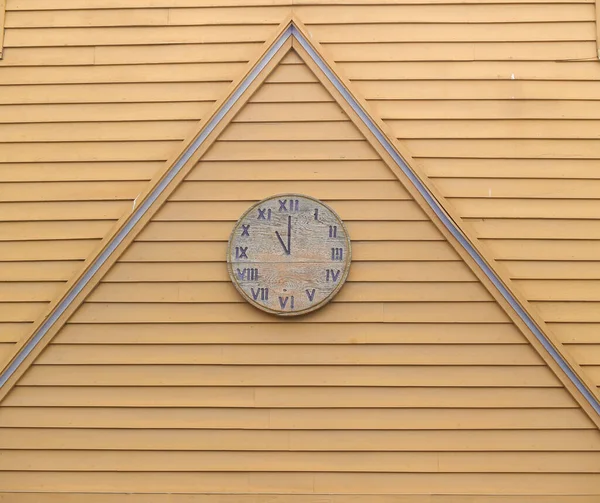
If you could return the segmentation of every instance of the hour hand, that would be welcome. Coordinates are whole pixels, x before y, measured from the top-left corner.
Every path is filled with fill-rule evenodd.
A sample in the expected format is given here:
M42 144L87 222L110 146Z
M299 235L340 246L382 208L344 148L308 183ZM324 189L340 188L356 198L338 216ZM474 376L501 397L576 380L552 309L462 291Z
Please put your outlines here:
M288 246L287 248L286 246L278 231L275 231L275 233L279 241L283 248L286 255L288 255L290 254L290 250Z
M287 248L281 237L278 231L275 231L276 234L278 239L284 250L285 254L290 255L291 251L291 216L288 216L288 239Z

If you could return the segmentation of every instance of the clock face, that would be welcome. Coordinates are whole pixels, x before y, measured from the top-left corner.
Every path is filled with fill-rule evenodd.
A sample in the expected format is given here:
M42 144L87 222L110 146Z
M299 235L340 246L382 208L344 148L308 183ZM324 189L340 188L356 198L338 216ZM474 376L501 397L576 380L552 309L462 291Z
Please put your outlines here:
M293 194L271 196L252 206L240 217L230 236L227 257L229 274L235 286L248 302L263 310L277 315L290 316L304 314L324 306L339 290L345 281L349 271L351 255L350 239L343 223L333 210L318 200L308 196Z

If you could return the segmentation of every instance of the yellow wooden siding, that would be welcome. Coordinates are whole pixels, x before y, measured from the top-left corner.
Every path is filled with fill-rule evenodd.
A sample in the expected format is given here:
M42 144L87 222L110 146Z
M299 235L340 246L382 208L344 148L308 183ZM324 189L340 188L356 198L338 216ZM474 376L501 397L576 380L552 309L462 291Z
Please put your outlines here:
M121 216L131 209L134 199L144 190L148 181L180 147L182 139L195 129L198 121L244 71L286 13L284 7L262 8L204 9L204 21L197 19L189 26L180 26L185 9L176 12L165 8L104 8L72 10L72 4L47 6L26 1L7 0L5 49L0 64L0 265L0 282L7 286L0 297L0 343L14 343L27 333L33 322ZM24 294L30 284L32 292Z
M317 494L332 501L389 502L376 496L406 494L406 501L430 503L433 492L449 503L454 495L486 502L486 496L506 495L508 502L543 495L546 501L587 503L600 495L600 434L538 355L330 97L319 94L327 109L310 106L313 92L293 81L274 84L281 72L278 68L190 173L1 404L0 415L2 457L0 487L9 500L28 502L26 492L205 493L198 501L255 501L286 496L285 501L314 502ZM353 238L353 261L347 284L328 306L310 315L283 321L244 304L226 276L225 251L229 231L240 213L256 200L279 191L301 191L322 199L338 211ZM301 120L283 113L273 120L271 93L284 103L293 101L305 107ZM315 81L307 66L294 64L298 82ZM307 103L298 89L307 89Z
M600 74L596 51L596 7L594 2L549 3L518 3L510 6L482 4L472 5L423 2L418 5L344 6L301 6L293 9L375 112L389 125L394 135L404 143L416 161L510 273L516 283L596 383L600 386L600 360L594 356L600 346L600 325L597 278L600 265L600 179L596 168L600 154L600 145L593 126L600 118L598 78Z
M595 5L595 9L596 31L596 41L597 53L599 60L600 58L600 13L599 11L600 7L600 3L596 0Z
M5 28L6 10L6 0L0 0L0 59L2 58L3 54L4 32Z

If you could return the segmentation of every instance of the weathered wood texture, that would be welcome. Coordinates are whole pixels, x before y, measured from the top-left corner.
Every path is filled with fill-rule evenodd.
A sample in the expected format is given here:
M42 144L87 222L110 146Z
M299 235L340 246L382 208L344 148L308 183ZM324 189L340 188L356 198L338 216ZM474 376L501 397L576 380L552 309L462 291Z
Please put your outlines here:
M520 333L329 96L319 90L321 107L298 91L297 82L265 83L229 126L4 401L0 413L0 447L6 450L0 460L0 487L6 501L54 501L59 493L204 493L199 501L279 501L315 502L320 501L390 502L515 501L520 500L588 503L600 495L600 433ZM226 266L227 237L241 210L277 191L308 193L329 203L346 223L353 242L353 262L347 284L327 307L304 317L282 320L245 304L229 281ZM271 97L301 105L302 119L273 110ZM49 293L44 282L20 292L29 302ZM297 80L315 82L306 66L294 63ZM268 81L279 79L289 65L283 64ZM56 277L69 272L43 268Z

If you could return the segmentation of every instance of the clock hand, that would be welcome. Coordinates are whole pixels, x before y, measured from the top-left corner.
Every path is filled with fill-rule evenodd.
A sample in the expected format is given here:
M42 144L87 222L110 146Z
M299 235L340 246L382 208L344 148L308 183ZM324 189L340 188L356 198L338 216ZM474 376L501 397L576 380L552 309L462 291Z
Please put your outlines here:
M288 245L287 250L288 248L288 254L291 254L291 216L288 216Z
M278 239L284 250L285 254L289 255L290 253L290 251L288 247L287 249L278 231L275 231L275 235L276 234ZM289 243L289 240L288 241Z

